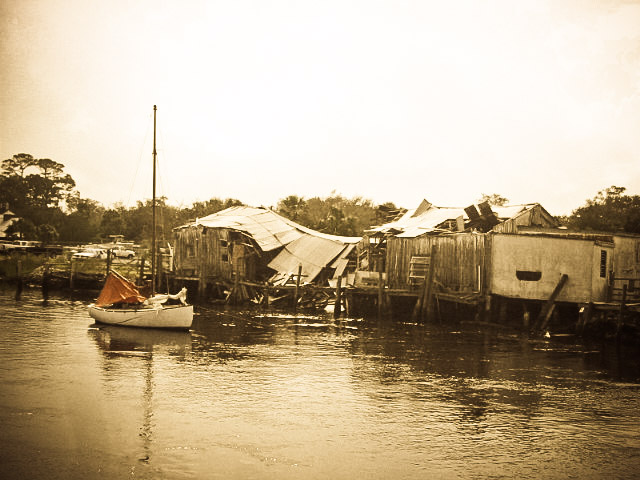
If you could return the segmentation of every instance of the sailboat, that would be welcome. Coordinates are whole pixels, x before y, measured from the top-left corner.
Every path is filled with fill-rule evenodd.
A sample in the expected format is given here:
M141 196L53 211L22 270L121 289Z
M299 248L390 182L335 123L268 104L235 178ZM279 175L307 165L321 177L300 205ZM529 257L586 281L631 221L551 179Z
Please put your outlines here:
M151 294L147 296L132 282L113 270L109 272L102 290L96 302L88 307L90 316L98 323L114 325L149 328L188 329L192 326L193 314L193 306L186 302L186 287L176 295L162 294L156 294L156 160L157 156L156 147L156 114L157 108L154 104L153 157L152 242L152 269ZM177 301L172 305L169 300Z

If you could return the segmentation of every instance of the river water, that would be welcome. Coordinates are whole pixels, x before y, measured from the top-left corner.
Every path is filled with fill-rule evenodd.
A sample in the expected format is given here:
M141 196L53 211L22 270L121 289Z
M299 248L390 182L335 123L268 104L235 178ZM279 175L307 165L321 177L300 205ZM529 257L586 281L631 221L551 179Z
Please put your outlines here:
M72 478L227 479L622 478L640 476L640 368L637 348L582 344L574 338L561 337L535 342L470 326L417 326L408 322L353 319L333 321L331 317L256 313L198 307L191 332L161 332L92 325L83 301L53 298L44 306L38 292L26 291L19 302L8 292L0 292L0 479Z

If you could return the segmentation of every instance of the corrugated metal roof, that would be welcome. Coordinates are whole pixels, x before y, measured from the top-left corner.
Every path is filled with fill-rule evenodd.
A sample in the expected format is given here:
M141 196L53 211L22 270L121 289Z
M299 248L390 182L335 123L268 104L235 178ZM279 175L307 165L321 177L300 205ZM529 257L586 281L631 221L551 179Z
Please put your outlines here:
M229 208L205 217L200 218L193 222L178 228L186 228L196 226L201 226L209 228L226 228L241 231L251 236L258 244L263 251L270 251L286 245L304 236L311 236L345 244L357 243L361 237L344 237L325 234L311 230L281 216L266 208L258 207L237 206Z
M425 201L423 201L418 208L407 211L403 216L396 220L369 230L371 232L378 232L383 233L396 231L398 237L416 237L426 233L438 231L437 227L447 220L454 220L461 216L466 222L469 218L464 208L452 207L440 207L432 205ZM514 217L522 212L532 208L538 204L526 204L524 205L515 205L499 207L492 207L493 211L499 219L503 221Z
M299 265L302 265L303 282L310 282L314 280L324 267L328 265L346 249L352 247L341 242L319 237L313 236L307 234L295 240L285 247L267 266L281 273L297 273Z

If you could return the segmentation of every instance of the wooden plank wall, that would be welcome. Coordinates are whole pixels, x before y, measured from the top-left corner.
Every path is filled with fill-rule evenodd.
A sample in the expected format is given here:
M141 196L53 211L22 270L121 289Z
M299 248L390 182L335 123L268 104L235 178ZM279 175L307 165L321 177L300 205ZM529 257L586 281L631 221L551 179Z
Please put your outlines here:
M187 228L177 231L175 235L175 244L174 259L177 275L197 277L201 279L216 277L227 279L231 279L232 266L228 246L224 248L221 241L226 241L229 246L228 233L225 229L209 229L198 227L193 228ZM226 252L227 256L223 257Z
M482 276L485 271L485 235L481 234L463 233L459 234L436 236L426 236L415 238L389 238L387 242L387 271L390 287L408 289L409 270L411 257L415 255L429 255L431 251L431 246L435 244L438 250L435 274L435 279L449 289L462 292L471 292L478 291L478 271Z
M493 232L504 233L518 233L518 226L536 226L544 228L553 228L557 226L557 222L546 214L540 205L536 205L531 209L521 215L517 215L513 218L507 220L493 227Z
M177 276L197 276L197 255L196 246L198 245L199 229L195 228L184 228L174 232L174 265ZM188 247L191 246L192 250Z

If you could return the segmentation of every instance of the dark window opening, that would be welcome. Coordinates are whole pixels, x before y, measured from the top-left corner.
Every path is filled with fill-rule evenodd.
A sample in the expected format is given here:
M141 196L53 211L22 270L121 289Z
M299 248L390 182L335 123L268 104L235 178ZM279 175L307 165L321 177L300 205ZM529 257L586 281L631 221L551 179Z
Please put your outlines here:
M607 251L605 250L601 250L600 261L600 277L602 278L606 278L607 262Z
M539 271L527 271L517 270L516 272L516 276L519 280L526 281L539 281L541 278L541 272Z

